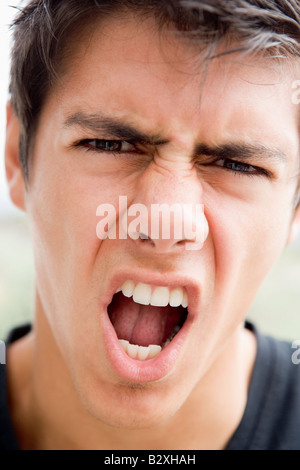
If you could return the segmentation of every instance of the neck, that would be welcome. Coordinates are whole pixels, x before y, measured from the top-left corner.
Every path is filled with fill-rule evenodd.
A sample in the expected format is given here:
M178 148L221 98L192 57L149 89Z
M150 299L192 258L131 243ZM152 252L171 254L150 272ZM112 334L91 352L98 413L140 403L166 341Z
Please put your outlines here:
M83 406L76 392L69 372L51 334L43 334L44 325L37 321L34 332L11 347L9 353L9 379L10 401L13 421L21 448L28 449L136 449L224 449L241 420L246 405L248 388L256 352L256 345L254 337L251 333L241 328L237 330L220 355L203 378L197 385L184 404L172 417L158 426L142 430L126 429L111 427L95 419Z

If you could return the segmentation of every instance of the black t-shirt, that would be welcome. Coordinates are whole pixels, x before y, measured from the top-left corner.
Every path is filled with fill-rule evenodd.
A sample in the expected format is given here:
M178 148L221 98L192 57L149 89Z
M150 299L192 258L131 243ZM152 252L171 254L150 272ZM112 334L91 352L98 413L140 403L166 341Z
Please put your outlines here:
M243 417L226 450L300 450L300 365L293 364L292 357L295 350L292 349L291 344L261 335L252 325L247 324L247 328L252 330L256 334L258 349L249 391L247 405ZM9 414L6 390L6 366L0 364L0 450L18 450L18 446ZM30 331L30 325L13 331L9 338L8 343L20 338Z

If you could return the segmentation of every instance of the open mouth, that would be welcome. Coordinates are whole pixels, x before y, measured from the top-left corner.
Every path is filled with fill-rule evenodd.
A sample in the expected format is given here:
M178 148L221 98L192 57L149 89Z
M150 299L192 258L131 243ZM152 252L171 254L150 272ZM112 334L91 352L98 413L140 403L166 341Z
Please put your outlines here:
M183 287L170 288L163 286L153 286L146 284L127 280L118 288L107 310L111 322L115 330L121 346L125 352L130 358L145 361L155 357L170 344L183 326L188 316L188 299L186 291Z

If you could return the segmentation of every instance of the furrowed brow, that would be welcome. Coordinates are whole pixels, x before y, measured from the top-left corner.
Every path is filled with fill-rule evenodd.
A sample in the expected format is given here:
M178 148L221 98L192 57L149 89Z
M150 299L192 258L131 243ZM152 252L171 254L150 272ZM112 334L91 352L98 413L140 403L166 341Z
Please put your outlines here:
M196 156L205 156L212 157L220 159L227 159L243 161L247 161L251 159L255 158L256 162L258 160L266 161L264 160L272 160L278 163L286 163L287 159L287 155L281 150L277 148L268 147L262 144L243 144L245 143L237 144L228 144L217 146L209 146L202 144L196 147L195 152Z
M78 112L68 117L64 123L64 128L74 127L78 127L92 132L99 136L99 139L117 139L129 141L137 143L146 144L157 146L167 144L168 140L160 138L159 136L149 135L138 130L129 124L126 124L118 119L96 114L89 114Z

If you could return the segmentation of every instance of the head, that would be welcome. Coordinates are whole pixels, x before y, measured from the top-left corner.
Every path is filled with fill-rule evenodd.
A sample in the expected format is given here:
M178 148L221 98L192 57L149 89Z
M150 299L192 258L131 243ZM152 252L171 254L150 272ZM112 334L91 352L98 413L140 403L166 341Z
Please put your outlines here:
M51 338L70 373L75 390L86 409L98 419L110 424L139 427L157 424L178 410L226 348L233 350L246 314L262 281L288 241L295 221L298 201L299 159L298 109L291 101L292 85L297 76L299 58L300 8L297 1L194 0L136 1L66 0L62 2L34 0L28 3L15 21L6 153L7 174L13 201L28 212L33 234L37 277L37 321L42 325L40 334ZM101 203L115 206L115 221L109 220L108 225L119 227L125 211L119 205L119 196L127 196L128 206L138 203L150 210L153 204L203 204L207 231L202 249L186 250L188 239L121 238L100 240L96 235L96 210ZM165 347L154 359L142 361L128 357L119 344L119 338L144 347L154 343ZM188 308L145 306L157 288L158 305L163 305L165 295L188 295ZM166 347L165 342L178 325L181 329ZM133 300L125 296L134 287L138 286ZM126 282L123 292L114 293Z

